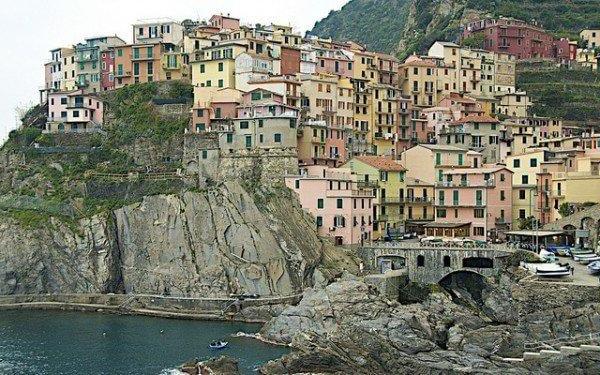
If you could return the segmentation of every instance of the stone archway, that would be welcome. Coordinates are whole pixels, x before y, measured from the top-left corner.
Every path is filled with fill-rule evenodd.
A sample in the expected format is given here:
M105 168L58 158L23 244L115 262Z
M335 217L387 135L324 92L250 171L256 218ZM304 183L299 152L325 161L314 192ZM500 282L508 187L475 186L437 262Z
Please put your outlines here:
M573 225L571 224L567 224L562 228L565 233L566 238L568 246L569 245L574 245L575 243L575 232L577 228Z
M484 305L483 296L483 291L489 287L486 277L475 271L471 270L458 270L446 274L438 283L441 287L449 293L454 301L461 304L480 308Z

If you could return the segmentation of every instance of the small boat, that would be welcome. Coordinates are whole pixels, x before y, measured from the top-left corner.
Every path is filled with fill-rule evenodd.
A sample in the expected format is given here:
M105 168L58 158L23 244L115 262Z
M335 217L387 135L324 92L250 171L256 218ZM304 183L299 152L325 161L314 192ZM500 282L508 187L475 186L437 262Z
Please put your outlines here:
M537 276L548 277L561 277L570 275L571 271L569 266L562 266L557 264L551 263L541 264L535 266L535 273Z
M228 342L222 341L215 341L217 342L212 342L209 344L209 348L211 349L215 349L216 350L225 348L228 344Z
M594 253L590 253L588 254L574 254L573 256L573 260L580 262L585 261L589 259L592 259L598 256L598 255Z
M556 257L554 253L550 251L542 249L539 254L540 258L541 258L545 261L550 262L554 262L556 259Z
M598 261L594 261L587 265L588 273L594 275L592 274L596 274L600 273L600 260L596 260Z
M594 252L593 250L589 249L575 248L571 248L570 251L573 256L578 255L593 254Z
M592 262L598 261L600 260L600 256L596 254L592 254L592 255L583 258L579 258L577 261L582 264L588 264Z

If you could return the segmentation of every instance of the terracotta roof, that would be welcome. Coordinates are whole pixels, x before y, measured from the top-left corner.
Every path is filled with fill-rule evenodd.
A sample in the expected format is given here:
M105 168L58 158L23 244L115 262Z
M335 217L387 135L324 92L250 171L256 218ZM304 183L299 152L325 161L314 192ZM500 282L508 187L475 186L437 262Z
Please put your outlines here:
M393 159L381 156L357 156L356 159L375 168L379 170L390 171L406 171L405 167L400 164Z
M406 66L422 66L435 67L435 63L431 61L427 60L425 60L416 55L410 55L405 61L403 65Z
M480 114L470 114L464 117L463 117L457 121L452 122L451 124L455 124L474 123L497 123L501 122L499 120L489 116Z

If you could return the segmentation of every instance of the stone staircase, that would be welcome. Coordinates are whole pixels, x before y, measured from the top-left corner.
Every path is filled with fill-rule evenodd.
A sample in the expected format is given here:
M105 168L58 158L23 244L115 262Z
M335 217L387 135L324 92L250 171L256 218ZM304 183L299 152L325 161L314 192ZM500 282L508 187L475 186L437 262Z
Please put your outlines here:
M600 346L596 345L585 345L585 344L578 347L568 346L562 346L557 350L544 349L537 352L524 352L522 358L503 358L504 362L517 363L522 362L535 361L552 357L561 356L565 356L576 355L584 351L600 351Z

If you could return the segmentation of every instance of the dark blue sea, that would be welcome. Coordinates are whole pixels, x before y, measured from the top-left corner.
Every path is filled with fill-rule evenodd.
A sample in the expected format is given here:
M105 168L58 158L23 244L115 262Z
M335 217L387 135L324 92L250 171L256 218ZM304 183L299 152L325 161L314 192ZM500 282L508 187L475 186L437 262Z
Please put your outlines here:
M252 374L257 366L287 353L288 348L268 345L248 338L229 337L238 332L255 333L261 328L255 324L177 320L137 316L124 316L94 313L47 311L0 311L0 374L108 374L112 375L129 374L169 374L178 366L191 359L206 359L214 355L225 354L238 359L242 373ZM212 340L224 339L230 343L228 348L215 352L206 347Z

